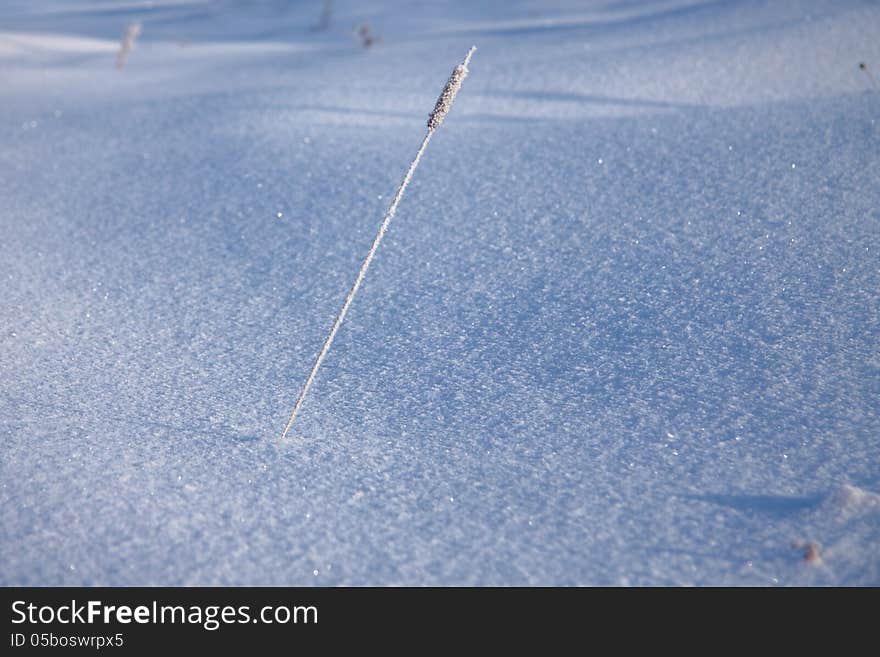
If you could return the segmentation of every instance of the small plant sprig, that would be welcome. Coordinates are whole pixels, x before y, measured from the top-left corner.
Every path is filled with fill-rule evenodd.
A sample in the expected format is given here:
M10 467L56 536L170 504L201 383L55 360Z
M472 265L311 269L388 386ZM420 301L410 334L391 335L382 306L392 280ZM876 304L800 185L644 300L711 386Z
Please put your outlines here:
M358 27L355 31L355 33L361 45L365 50L370 48L378 43L382 41L381 37L373 34L369 25L363 24Z
M393 198L371 247L348 294L299 394L291 414L281 436L281 441L285 439L302 406L308 392L324 359L329 351L333 341L376 253L382 239L388 229L406 189L432 137L447 115L462 84L468 73L468 65L476 47L471 47L462 63L454 69L428 118L426 133L418 150Z

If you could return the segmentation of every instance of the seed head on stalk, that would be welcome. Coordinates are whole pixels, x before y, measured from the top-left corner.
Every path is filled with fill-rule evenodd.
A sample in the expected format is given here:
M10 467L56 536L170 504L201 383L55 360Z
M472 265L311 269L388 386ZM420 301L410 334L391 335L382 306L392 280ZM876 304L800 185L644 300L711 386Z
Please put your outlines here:
M431 138L448 113L468 71L468 65L476 47L472 47L461 64L454 69L427 121L427 131L418 150L392 200L370 249L347 296L298 396L291 414L281 436L281 441L285 439L302 406L308 392L327 353L362 282L381 241L391 222L406 189L424 153Z
M435 105L434 109L429 116L427 124L429 131L435 131L441 124L449 110L461 86L469 71L467 67L476 47L471 47L462 63L457 66L453 71Z

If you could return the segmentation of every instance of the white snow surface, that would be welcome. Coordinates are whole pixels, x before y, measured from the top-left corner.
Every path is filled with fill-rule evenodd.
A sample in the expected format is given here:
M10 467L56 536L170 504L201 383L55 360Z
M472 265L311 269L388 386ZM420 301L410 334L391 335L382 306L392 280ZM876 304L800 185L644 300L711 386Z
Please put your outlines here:
M335 1L329 30L314 31L323 3L270 0L4 0L0 13L0 584L15 585L880 585L880 91L858 64L880 79L880 4L866 0L513 0L502 2ZM289 438L278 440L292 404L425 129L427 116L450 73L472 44L478 47L455 105L430 146ZM123 70L114 69L121 33L133 21L144 26ZM363 23L382 40L365 51L351 33ZM819 545L819 559L804 559L807 542Z

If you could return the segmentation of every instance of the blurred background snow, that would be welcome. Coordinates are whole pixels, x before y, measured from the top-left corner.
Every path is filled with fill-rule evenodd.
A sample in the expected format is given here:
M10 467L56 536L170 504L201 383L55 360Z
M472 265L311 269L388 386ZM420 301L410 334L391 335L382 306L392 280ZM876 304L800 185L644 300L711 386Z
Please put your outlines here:
M324 26L320 0L4 0L0 9L0 582L9 585L597 584L880 585L880 128L877 77L880 67L880 6L873 1L691 0L334 1ZM277 441L292 404L425 128L425 120L448 75L472 43L479 47L456 105L431 145L286 445ZM121 71L115 68L121 34L133 22L143 27Z

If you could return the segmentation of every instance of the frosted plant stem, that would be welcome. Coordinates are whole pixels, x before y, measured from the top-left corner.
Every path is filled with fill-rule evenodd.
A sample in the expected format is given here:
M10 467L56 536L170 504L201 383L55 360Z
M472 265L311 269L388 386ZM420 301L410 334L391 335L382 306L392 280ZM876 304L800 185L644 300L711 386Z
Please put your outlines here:
M285 439L303 404L309 390L325 357L329 351L333 341L376 253L382 239L389 227L407 187L410 182L433 135L447 114L467 72L467 67L475 48L471 47L463 63L455 68L428 119L428 128L420 146L392 200L370 249L348 294L300 392L288 421L281 436L281 441Z
M281 438L283 441L301 408L307 393L315 378L318 370L329 350L337 332L362 282L381 241L390 224L405 190L433 134L434 130L429 130L426 134L418 151L408 170L404 179L397 192L367 255L362 264L356 279L348 294L324 343L300 392Z

